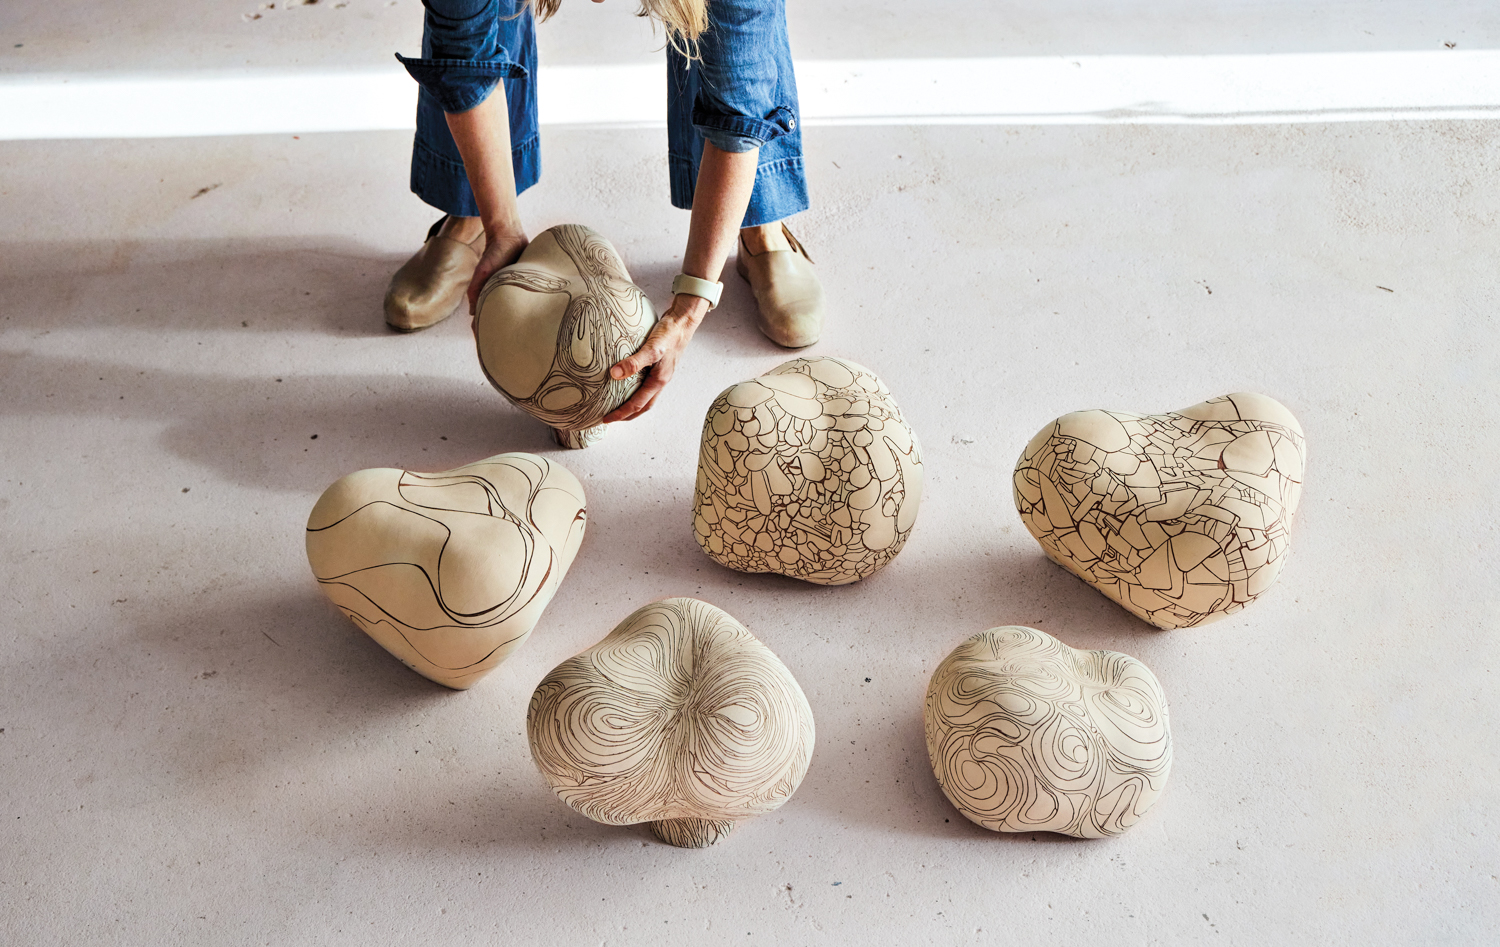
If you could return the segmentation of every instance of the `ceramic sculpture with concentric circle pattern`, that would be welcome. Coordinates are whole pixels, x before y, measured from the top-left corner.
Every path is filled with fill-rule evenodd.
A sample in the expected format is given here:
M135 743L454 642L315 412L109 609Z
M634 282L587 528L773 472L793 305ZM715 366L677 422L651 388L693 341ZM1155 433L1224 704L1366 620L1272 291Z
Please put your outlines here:
M1012 626L989 629L966 640L941 663L931 678L924 711L927 747L935 775L945 795L967 819L998 832L1052 832L1093 839L1123 833L1157 802L1165 786L1173 757L1166 698L1155 676L1140 661L1118 652L1077 650L1036 629Z
M612 825L648 823L659 839L681 847L705 847L728 835L737 822L780 807L793 794L808 768L815 738L812 712L800 687L784 664L740 623L713 605L689 598L672 598L646 605L626 618L601 642L560 664L538 685L530 701L526 727L534 762L554 792L569 806L594 821Z

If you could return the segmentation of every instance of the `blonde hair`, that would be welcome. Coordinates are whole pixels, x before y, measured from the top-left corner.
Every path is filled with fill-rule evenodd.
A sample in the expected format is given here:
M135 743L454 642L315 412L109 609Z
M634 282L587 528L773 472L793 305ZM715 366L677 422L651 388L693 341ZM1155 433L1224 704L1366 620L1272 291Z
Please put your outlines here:
M700 37L709 27L707 7L709 0L640 0L639 16L650 16L663 26L667 34L669 44L689 58L696 58L697 44ZM525 0L532 7L538 20L545 21L557 11L563 0Z

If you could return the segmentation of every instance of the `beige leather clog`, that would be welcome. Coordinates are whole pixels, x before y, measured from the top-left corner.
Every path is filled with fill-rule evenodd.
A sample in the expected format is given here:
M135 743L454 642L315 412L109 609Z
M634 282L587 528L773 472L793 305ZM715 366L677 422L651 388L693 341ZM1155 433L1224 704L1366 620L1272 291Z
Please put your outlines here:
M467 289L485 247L484 232L469 243L439 233L448 218L444 217L433 225L423 246L393 276L384 301L385 318L388 325L397 332L411 332L432 326L448 318L465 299Z
M757 303L757 325L766 337L785 348L800 348L815 344L820 336L824 311L824 293L805 250L784 224L781 229L791 249L750 253L742 235L739 240L736 272L749 283Z

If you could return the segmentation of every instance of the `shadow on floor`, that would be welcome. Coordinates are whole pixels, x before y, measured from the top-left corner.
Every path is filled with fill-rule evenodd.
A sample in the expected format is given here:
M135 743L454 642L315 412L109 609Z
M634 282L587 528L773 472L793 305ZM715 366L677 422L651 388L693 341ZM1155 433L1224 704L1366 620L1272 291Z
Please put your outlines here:
M623 849L657 845L647 829L598 825L561 804L534 770L518 734L529 694L500 673L467 691L454 691L419 677L362 634L320 595L310 579L301 587L268 596L252 588L206 590L201 596L138 600L133 630L99 654L73 656L149 685L151 701L167 708L153 720L163 724L130 765L150 774L135 777L175 794L194 809L220 813L226 824L251 825L256 807L273 807L280 818L294 823L308 844L343 854L352 850L394 854L500 848L513 856L570 846ZM172 707L190 707L192 726L173 726ZM364 814L354 818L338 797L355 798Z
M381 307L388 281L405 257L384 254L341 236L279 240L218 240L22 243L0 247L0 277L5 285L6 311L0 323L5 329L120 328L175 331L319 331L341 336L387 335ZM81 325L67 325L60 313L87 312Z
M557 803L525 758L503 753L504 772L494 771L496 729L512 731L514 722L496 708L517 702L491 680L470 691L453 691L416 675L355 628L320 595L310 579L304 587L270 595L247 589L209 592L206 598L164 600L144 607L136 631L109 660L117 667L142 667L157 682L152 695L170 707L192 704L192 728L166 727L138 764L151 770L193 807L221 813L227 823L250 823L249 809L274 805L309 841L334 851L445 852L498 844L512 849L557 842L557 833L578 831L585 839L604 831ZM431 725L435 718L454 719L455 714L473 722L457 729L479 743L451 745L455 730ZM332 797L358 798L373 814L356 819Z
M268 490L302 492L364 466L399 466L417 470L442 470L504 451L550 451L556 449L545 427L509 405L478 376L471 383L443 377L411 377L404 375L268 375L262 379L158 369L145 370L97 360L0 352L0 415L52 418L59 424L90 418L99 422L96 444L126 470L133 456L149 463L150 452L133 451L125 440L111 441L109 421L160 422L159 442L173 455L214 471L229 482Z
M278 241L237 239L170 241L71 242L0 245L0 279L4 282L7 306L0 327L10 330L55 330L67 328L125 328L152 331L321 332L340 337L388 336L381 309L388 281L407 256L380 253L345 237L323 237ZM719 305L697 331L704 336L728 335L730 344L748 349L742 354L795 355L764 338L755 328L755 302L748 284L735 273L732 253L721 276L725 288ZM681 266L676 262L640 265L631 274L661 312L671 303L670 285ZM59 314L82 311L87 317L71 325ZM468 324L462 307L454 318Z

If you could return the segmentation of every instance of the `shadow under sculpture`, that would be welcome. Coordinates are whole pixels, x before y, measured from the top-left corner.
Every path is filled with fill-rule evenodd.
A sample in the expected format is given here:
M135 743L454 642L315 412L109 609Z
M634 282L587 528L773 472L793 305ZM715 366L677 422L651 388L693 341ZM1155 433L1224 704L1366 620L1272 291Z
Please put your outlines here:
M711 558L730 568L746 572L772 572L823 585L845 585L872 575L897 555L908 538L921 503L923 467L919 443L885 384L865 367L832 357L792 359L760 377L727 388L709 407L703 429L694 502L693 526L697 541Z
M1290 550L1289 534L1300 498L1306 453L1303 431L1291 412L1268 396L1236 392L1176 412L1146 416L1098 409L1067 414L1045 427L1027 445L1014 470L1014 498L1022 520L1049 557L1140 618L1164 630L1206 624L1243 609L1272 586Z
M639 348L657 317L650 300L632 281L615 248L598 233L580 224L554 225L533 239L516 262L496 272L485 284L478 298L473 327L480 364L491 384L510 401L551 427L560 446L580 449L600 439L605 431L602 419L631 396L643 381L640 373L620 380L610 379L609 368Z
M1119 835L1139 820L1163 792L1171 766L1172 750L1166 698L1155 676L1139 661L1122 653L1076 650L1033 628L1010 626L986 630L962 643L935 670L927 692L924 714L927 747L935 775L945 795L965 817L989 830L1004 832L1049 831L1088 839Z
M815 742L812 712L799 685L782 662L735 619L714 606L689 598L672 598L649 604L627 617L605 639L555 668L538 686L531 700L526 724L533 760L551 788L567 805L594 821L615 826L648 822L658 839L678 847L703 848L728 835L738 821L778 808L792 795L807 771Z
M353 623L414 671L450 688L467 689L524 643L570 567L586 530L586 502L579 480L561 466L533 454L508 453L440 473L424 474L389 468L366 469L340 479L323 493L309 516L306 535L307 557L324 593Z

